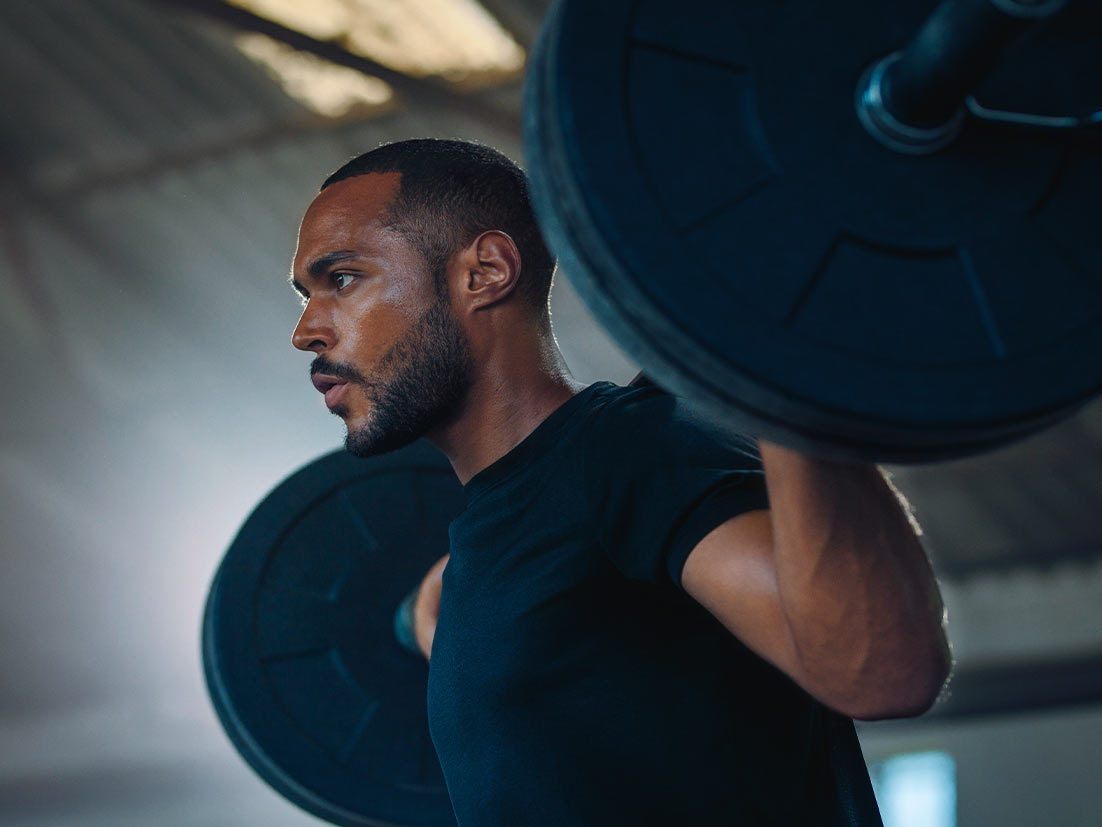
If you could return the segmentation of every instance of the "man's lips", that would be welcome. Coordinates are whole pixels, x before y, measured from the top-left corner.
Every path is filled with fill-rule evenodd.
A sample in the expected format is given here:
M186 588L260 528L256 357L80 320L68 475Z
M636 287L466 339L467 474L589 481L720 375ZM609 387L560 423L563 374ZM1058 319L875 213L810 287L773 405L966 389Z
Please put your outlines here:
M347 384L347 381L333 376L321 373L317 373L311 376L311 380L316 389L325 395L325 404L331 409L338 404L340 398Z

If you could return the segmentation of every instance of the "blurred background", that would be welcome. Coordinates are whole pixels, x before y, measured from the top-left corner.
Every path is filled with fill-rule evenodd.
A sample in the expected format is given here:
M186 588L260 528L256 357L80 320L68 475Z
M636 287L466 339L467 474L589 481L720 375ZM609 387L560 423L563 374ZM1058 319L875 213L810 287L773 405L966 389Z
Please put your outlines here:
M544 0L8 0L0 5L0 270L4 347L0 391L0 823L11 827L165 825L304 825L318 823L271 792L235 754L206 699L199 654L199 626L206 590L221 556L254 504L285 475L342 442L343 429L307 381L308 358L289 345L300 305L286 282L298 220L325 175L354 155L385 141L417 136L460 137L489 143L523 163L519 129L524 62L548 3ZM892 470L917 512L949 606L957 673L944 699L924 718L860 727L888 827L1098 825L1102 815L1102 407L1097 402L1054 429L991 455L934 466ZM562 272L551 297L556 335L578 379L628 381L635 368L586 314Z

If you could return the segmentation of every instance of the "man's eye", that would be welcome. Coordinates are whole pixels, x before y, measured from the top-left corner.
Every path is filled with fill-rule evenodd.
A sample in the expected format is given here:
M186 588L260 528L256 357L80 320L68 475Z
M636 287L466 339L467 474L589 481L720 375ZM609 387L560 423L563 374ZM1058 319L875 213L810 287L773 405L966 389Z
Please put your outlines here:
M333 273L332 278L338 290L341 290L351 283L353 276L347 273Z

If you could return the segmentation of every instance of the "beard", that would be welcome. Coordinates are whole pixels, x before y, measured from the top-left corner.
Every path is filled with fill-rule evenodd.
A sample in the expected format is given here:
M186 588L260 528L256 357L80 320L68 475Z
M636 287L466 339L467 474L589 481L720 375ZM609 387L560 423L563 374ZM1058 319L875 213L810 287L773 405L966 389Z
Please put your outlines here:
M445 296L437 296L433 303L381 358L372 378L360 374L349 366L335 364L319 355L311 366L311 373L324 372L359 385L369 398L372 407L364 423L354 427L350 422L344 446L353 455L367 457L399 449L454 419L465 401L471 382L473 362L468 341L452 314ZM347 420L349 412L345 405L336 405L331 412Z

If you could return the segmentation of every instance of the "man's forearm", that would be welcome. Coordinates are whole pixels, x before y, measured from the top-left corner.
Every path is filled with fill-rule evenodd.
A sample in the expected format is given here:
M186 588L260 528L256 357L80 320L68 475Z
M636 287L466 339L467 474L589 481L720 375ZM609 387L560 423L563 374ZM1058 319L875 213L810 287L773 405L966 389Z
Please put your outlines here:
M876 466L821 460L763 441L761 450L770 500L778 593L807 682L813 685L816 695L853 717L872 718L919 714L934 700L949 670L950 656L944 630L944 609L934 575L906 509Z

